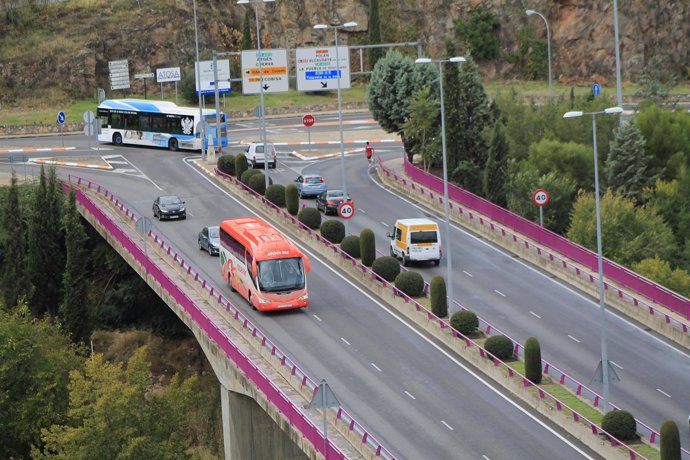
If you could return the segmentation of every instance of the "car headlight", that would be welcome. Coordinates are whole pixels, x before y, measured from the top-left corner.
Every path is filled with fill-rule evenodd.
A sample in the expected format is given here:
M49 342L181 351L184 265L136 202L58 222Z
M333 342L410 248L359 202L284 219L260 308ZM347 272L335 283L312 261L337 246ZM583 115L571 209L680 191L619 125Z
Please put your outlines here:
M185 211L185 207L181 207L180 210L180 212L184 212Z
M258 300L260 304L266 304L270 303L270 301L266 299L264 299L259 297Z
M305 294L299 297L298 300L308 300L308 295L306 292Z
M159 210L163 213L168 213L169 211L165 209L161 209Z

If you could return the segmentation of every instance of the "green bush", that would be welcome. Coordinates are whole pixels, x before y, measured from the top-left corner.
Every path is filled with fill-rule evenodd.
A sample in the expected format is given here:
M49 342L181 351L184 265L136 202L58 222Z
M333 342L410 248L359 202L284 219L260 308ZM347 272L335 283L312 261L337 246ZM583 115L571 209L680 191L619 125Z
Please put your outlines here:
M266 191L265 195L268 200L280 208L284 208L286 203L286 194L285 187L280 184L271 184Z
M298 212L297 216L299 221L311 229L318 229L321 224L321 215L319 211L315 208L304 208Z
M637 438L636 427L636 422L633 416L630 412L623 410L616 410L608 412L604 415L601 426L603 430L621 441L630 441Z
M263 174L260 170L251 169L247 169L239 176L240 180L243 184L248 185L249 178L255 175L260 174L264 175Z
M294 216L298 214L299 208L299 191L297 187L294 183L291 183L286 186L285 191L285 197L286 209L288 213Z
M484 348L493 355L497 358L503 361L509 359L513 357L513 349L514 347L512 341L508 337L501 335L496 335L488 338L485 343Z
M540 344L538 340L534 337L529 337L526 341L524 345L525 376L534 384L540 384L542 380L542 366Z
M330 242L334 244L340 244L345 236L345 226L341 221L337 220L328 220L321 223L320 232L323 237Z
M360 240L359 236L353 235L346 236L341 242L340 245L341 250L357 260L360 256Z
M681 460L681 448L678 428L676 424L673 420L666 420L661 427L660 433L661 437L660 446L660 452L661 460Z
M235 156L235 173L236 177L241 178L242 174L248 169L248 163L246 157L244 153L241 153Z
M480 61L492 59L498 57L499 47L499 37L500 23L492 11L487 9L482 6L478 6L469 13L465 18L456 22L456 29L463 42L467 44L472 55L475 59Z
M466 336L476 332L479 326L479 321L476 314L474 312L467 310L461 310L453 314L451 318L451 326L456 330L462 334Z
M417 272L408 271L406 272L402 272L397 275L395 279L395 287L410 297L419 297L423 295L424 283L423 277Z
M219 158L217 164L217 168L222 172L229 175L234 176L235 174L235 156L228 154Z
M247 181L248 188L249 187L260 195L264 195L266 191L265 176L262 172L258 174L254 174L249 177ZM269 180L270 182L270 177Z
M383 256L375 259L371 266L372 270L378 275L385 280L390 282L394 281L400 272L400 265L398 261L394 257L388 256Z
M437 316L442 318L447 316L448 312L446 284L444 278L439 275L433 277L430 283L430 295L431 311Z
M371 267L376 257L375 237L373 232L371 229L365 228L360 233L360 252L361 260L362 264L368 267Z

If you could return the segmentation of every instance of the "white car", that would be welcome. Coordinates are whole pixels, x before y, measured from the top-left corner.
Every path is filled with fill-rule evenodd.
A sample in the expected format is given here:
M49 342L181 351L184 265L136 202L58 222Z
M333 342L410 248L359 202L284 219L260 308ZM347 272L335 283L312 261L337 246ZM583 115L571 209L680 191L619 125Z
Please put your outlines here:
M263 164L265 160L264 149L264 142L251 142L248 146L245 152L245 155L249 164L254 168L259 164ZM277 163L277 156L274 144L266 142L269 160L269 168L275 168Z

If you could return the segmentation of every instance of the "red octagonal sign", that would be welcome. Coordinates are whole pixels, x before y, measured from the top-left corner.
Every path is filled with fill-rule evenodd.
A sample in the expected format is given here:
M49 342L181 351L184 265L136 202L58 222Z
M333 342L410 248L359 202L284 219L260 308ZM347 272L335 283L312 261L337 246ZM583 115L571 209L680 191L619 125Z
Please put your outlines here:
M312 115L308 114L304 116L302 121L304 126L309 127L313 126L315 122L315 118Z

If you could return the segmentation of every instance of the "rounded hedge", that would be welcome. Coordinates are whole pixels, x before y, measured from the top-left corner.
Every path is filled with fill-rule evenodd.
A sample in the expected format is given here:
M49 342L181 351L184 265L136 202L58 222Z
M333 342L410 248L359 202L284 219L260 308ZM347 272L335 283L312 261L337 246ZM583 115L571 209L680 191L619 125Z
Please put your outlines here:
M265 175L262 173L256 174L249 177L247 186L256 192L260 195L264 195L266 191L265 179ZM270 177L269 180L270 182Z
M535 384L540 384L542 380L542 367L540 345L539 341L534 337L529 337L526 341L524 347L525 377Z
M320 230L321 235L328 241L334 244L340 244L345 236L345 226L341 221L337 220L328 220L321 223Z
M667 420L663 422L660 431L661 438L660 447L661 460L681 460L681 447L678 428L676 424L673 420Z
M299 208L299 191L297 187L294 183L289 183L285 188L285 197L286 209L288 213L294 216L298 214Z
M360 240L359 236L353 235L346 236L341 242L340 245L341 250L357 260L360 256Z
M286 194L285 187L281 184L271 184L266 191L265 195L267 199L275 205L281 208L285 208L286 198Z
M432 313L441 318L446 317L448 313L447 297L445 280L442 276L438 275L433 277L430 283L430 300Z
M235 177L241 178L242 174L248 169L248 163L246 157L244 153L241 153L235 156Z
M248 185L249 178L255 175L260 174L264 175L263 174L260 170L251 169L247 169L239 176L240 180L243 184Z
M479 321L476 314L474 312L467 310L461 310L453 314L450 321L452 327L456 330L462 334L466 336L475 332L476 332L479 326Z
M319 211L315 208L304 208L298 212L297 217L299 221L311 229L315 230L319 228L321 224L321 215Z
M505 360L509 359L513 357L513 344L511 340L507 337L502 335L496 335L488 338L485 343L484 348L493 355L497 358L501 360Z
M361 260L362 264L368 267L371 267L376 257L375 237L373 232L371 229L365 228L360 233L360 252Z
M383 256L375 259L371 266L372 270L378 275L385 280L390 282L394 281L399 274L401 270L399 262L394 257L388 256Z
M616 410L608 412L604 415L601 426L603 430L621 441L629 441L637 438L636 427L636 422L633 416L630 412L623 410Z
M419 297L423 295L424 285L424 279L418 272L408 271L406 272L402 272L397 275L395 279L395 287L410 297Z
M232 154L228 154L219 158L217 164L217 168L222 172L229 175L234 176L235 174L235 158Z

